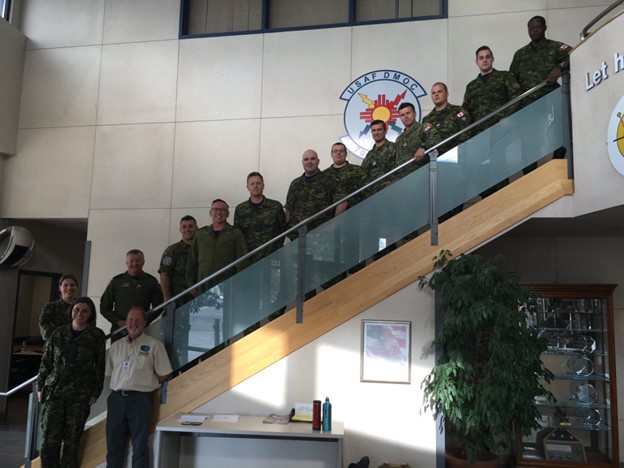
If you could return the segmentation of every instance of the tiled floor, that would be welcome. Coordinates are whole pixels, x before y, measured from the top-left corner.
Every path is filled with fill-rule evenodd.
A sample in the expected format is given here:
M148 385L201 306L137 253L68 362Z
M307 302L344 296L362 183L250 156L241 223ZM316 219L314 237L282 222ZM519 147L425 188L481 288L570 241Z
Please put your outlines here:
M15 468L24 465L24 448L26 428L26 419L28 407L28 398L25 396L18 395L10 397L5 418L0 417L0 468Z

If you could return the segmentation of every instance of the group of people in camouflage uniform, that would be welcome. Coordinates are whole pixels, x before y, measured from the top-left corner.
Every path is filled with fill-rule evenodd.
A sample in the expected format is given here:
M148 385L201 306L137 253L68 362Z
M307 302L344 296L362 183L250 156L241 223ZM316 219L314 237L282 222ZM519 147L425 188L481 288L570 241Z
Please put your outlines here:
M162 255L159 269L160 281L143 271L144 254L135 248L126 254L127 271L112 278L101 298L100 309L103 316L111 322L111 331L125 327L129 311L135 313L134 322L145 323L141 310L147 310L181 293L194 284L338 201L358 189L408 161L414 162L373 187L366 195L375 193L402 176L428 163L426 151L546 79L550 83L528 101L534 100L555 88L561 72L567 69L570 46L545 38L546 20L536 15L527 23L530 42L515 53L508 72L493 68L494 56L488 45L477 48L475 61L480 74L467 84L463 104L459 106L449 104L447 86L441 82L434 83L430 92L434 108L419 124L413 103L404 102L399 107L399 116L405 128L394 143L387 140L387 122L380 120L371 121L370 130L374 143L360 167L347 162L347 149L343 143L335 143L331 149L332 166L323 171L319 170L319 155L313 150L306 150L302 156L303 174L291 181L285 205L264 196L264 179L260 173L252 172L246 177L249 199L236 207L233 226L228 223L229 207L225 201L215 198L210 207L211 225L200 229L192 216L184 216L180 221L181 240L167 247ZM90 406L98 397L102 389L105 365L105 340L103 331L95 327L96 309L90 298L76 298L78 282L74 275L67 274L59 282L60 299L47 305L40 316L40 332L46 342L37 384L39 400L45 403L42 417L43 435L41 458L43 467L78 466L78 447ZM513 112L520 106L513 107L437 149L443 153ZM307 227L312 229L361 200L362 195L336 205L336 209L310 222ZM258 252L236 269L242 269L250 262L256 262L280 247L279 241ZM202 291L221 281L235 271L229 271L201 287ZM156 381L161 381L169 371L169 367L161 364ZM201 292L195 289L177 302L182 304ZM295 239L298 233L294 230L288 237Z

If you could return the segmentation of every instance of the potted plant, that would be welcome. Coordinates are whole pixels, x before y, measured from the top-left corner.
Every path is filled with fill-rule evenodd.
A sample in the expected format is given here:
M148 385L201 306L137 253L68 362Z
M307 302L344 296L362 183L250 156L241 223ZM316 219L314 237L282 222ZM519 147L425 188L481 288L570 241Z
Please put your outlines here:
M452 260L449 251L442 251L440 255L434 258L436 270L428 279L422 278L419 284L421 288L428 287L434 291L443 315L443 322L434 343L441 351L439 362L423 381L425 407L442 416L441 421L453 434L459 443L460 453L472 464L484 453L491 452L497 453L499 448L515 449L518 432L525 435L540 427L538 420L540 416L535 403L535 397L553 398L540 381L550 382L552 375L540 360L541 353L546 350L546 343L539 339L535 328L527 325L527 313L535 308L536 298L531 291L521 285L516 275L501 271L496 264L501 258L490 260L475 254L462 255ZM496 455L492 466L497 466Z

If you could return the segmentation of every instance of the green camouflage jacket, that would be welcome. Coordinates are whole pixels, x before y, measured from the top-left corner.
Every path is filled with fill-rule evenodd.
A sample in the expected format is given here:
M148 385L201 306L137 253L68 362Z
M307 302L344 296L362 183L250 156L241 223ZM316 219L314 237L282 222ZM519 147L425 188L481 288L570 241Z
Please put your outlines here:
M242 232L246 242L248 251L253 250L282 233L286 226L284 210L282 204L278 201L264 197L263 201L259 204L255 204L248 200L237 205L234 216L234 226ZM281 242L276 242L251 257L250 261L255 262L277 250L283 245L283 238Z
M457 105L448 104L443 110L438 111L434 109L427 116L423 118L423 124L432 124L438 133L441 141L445 140L466 127L470 124L470 117L468 111ZM438 149L441 154L467 140L469 131L465 133L444 145Z
M333 165L323 171L325 175L334 179L336 184L336 192L334 195L334 201L338 201L366 184L367 180L365 171L359 166L351 164L347 161L346 165L340 168L333 167ZM352 206L359 202L363 198L361 193L348 201L348 206Z
M526 91L547 79L550 72L555 67L560 66L567 60L572 48L568 45L564 43L546 39L539 47L535 48L530 43L521 48L515 53L509 70L517 80L521 87L522 92ZM558 87L557 83L549 84L526 99L532 101L537 99Z
M475 122L517 96L521 94L520 90L520 86L513 75L506 71L501 71L494 69L492 72L486 75L479 75L467 85L462 107L468 111L473 122ZM471 131L472 135L479 133L515 111L518 106L512 106L504 111L478 126Z
M67 304L61 299L51 302L45 305L39 319L39 325L40 333L44 341L48 341L54 330L60 326L71 322L71 318L70 314L71 304Z
M320 169L315 175L308 177L302 175L291 182L287 195L285 207L290 213L290 217L288 223L289 228L294 226L332 204L335 200L336 186L335 179L326 176ZM308 224L308 229L310 230L320 225L333 217L333 212L329 212ZM297 233L295 232L288 236L292 239L297 238Z
M171 290L171 297L176 295L187 289L186 274L187 261L191 246L181 240L169 246L165 249L162 255L158 272L167 274L170 280Z
M98 398L102 390L105 370L105 335L102 330L91 325L75 336L70 323L56 329L46 343L44 350L37 380L37 389L43 392L43 401L49 398L84 396L88 401L91 397Z

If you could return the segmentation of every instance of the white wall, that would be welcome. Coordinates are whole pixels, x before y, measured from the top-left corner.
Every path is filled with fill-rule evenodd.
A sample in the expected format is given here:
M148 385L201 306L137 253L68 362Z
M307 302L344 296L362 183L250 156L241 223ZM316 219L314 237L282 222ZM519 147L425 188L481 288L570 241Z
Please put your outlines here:
M0 50L0 63L2 63L2 73L0 73L0 184L2 175L2 155L15 155L18 125L18 119L23 73L24 56L26 41L25 35L3 19L0 23L0 42L2 46Z

